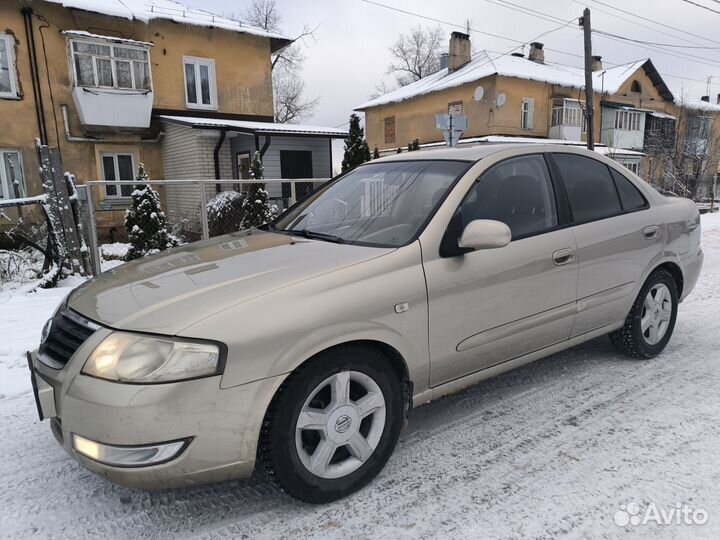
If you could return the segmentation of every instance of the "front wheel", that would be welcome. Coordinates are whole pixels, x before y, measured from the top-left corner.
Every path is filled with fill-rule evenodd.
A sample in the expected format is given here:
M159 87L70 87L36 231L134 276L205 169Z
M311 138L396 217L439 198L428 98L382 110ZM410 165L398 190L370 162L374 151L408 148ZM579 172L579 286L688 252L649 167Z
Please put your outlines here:
M642 287L622 328L610 334L610 340L617 350L629 356L636 358L652 358L659 354L666 346L672 334L676 320L678 303L678 294L676 282L671 274L664 270L660 269L653 272Z
M399 437L405 409L403 383L384 355L374 348L347 346L322 353L290 375L273 401L265 419L260 441L259 456L270 478L282 489L293 497L312 503L325 503L344 497L369 483L382 469L392 453Z

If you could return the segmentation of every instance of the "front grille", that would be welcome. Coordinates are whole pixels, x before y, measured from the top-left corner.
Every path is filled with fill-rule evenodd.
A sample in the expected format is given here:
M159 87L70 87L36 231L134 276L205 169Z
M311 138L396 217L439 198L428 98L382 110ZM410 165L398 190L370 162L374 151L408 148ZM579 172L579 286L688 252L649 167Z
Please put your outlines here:
M41 362L44 356L56 365L51 367L63 368L75 352L99 327L95 324L66 309L60 311L53 317L51 328L45 341L40 346L39 351Z

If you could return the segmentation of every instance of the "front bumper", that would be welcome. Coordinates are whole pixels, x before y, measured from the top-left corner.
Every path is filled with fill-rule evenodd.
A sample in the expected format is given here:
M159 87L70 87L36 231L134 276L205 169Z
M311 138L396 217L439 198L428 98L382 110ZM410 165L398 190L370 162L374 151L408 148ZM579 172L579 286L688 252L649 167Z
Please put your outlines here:
M80 374L83 350L92 347L92 343L85 343L63 370L54 370L38 360L36 353L31 353L29 362L37 384L38 406L40 415L50 419L52 431L61 446L73 457L90 470L118 484L141 488L162 488L207 483L250 476L254 468L258 437L267 406L282 381L282 377L275 377L225 389L220 388L220 376L166 384L138 385L116 383ZM106 465L81 454L73 448L73 434L105 445L126 446L142 446L180 440L188 441L177 457L156 465L134 467ZM87 341L99 340L104 336L94 337Z

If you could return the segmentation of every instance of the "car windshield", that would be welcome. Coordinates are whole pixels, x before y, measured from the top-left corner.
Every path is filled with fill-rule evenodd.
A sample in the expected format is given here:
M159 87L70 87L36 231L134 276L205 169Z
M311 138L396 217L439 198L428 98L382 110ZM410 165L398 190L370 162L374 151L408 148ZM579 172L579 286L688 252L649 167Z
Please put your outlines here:
M291 232L313 238L341 243L381 246L402 246L415 238L456 180L468 168L468 163L463 161L416 160L403 162L383 162L364 165L322 188L294 208L282 215L269 227L273 230Z

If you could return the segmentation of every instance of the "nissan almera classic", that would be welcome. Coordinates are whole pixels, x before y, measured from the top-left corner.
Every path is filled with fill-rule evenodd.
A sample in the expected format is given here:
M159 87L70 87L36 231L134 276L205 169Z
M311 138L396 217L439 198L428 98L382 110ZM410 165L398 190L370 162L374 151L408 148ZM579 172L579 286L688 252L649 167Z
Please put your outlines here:
M672 335L678 304L693 290L703 261L698 210L690 200L666 198L614 161L582 149L544 145L487 145L482 147L413 152L375 160L331 181L266 226L190 244L120 266L73 290L45 327L39 349L29 355L38 409L65 450L88 468L116 483L148 489L244 478L261 466L278 486L296 498L315 503L336 500L364 486L378 474L391 456L409 408L531 361L606 334L619 351L637 359L659 355Z

